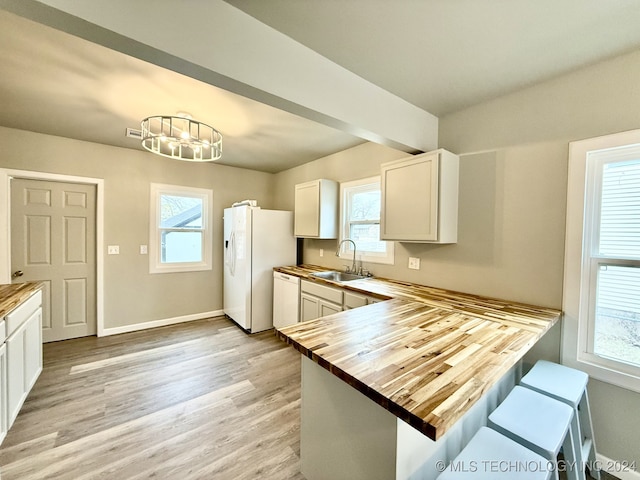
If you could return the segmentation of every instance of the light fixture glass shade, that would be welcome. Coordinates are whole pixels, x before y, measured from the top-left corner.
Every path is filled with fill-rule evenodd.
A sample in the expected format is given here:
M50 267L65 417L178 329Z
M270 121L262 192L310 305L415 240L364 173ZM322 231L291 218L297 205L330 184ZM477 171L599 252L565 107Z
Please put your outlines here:
M188 161L202 162L219 160L222 155L222 136L220 132L210 126L187 117L175 116L151 116L142 120L141 124L142 134L142 144L145 149L153 153L170 158Z

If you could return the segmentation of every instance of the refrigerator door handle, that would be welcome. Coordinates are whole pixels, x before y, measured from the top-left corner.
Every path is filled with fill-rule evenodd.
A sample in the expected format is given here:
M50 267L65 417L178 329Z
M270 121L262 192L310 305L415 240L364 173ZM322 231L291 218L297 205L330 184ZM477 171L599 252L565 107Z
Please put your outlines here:
M235 275L236 259L236 248L235 235L235 231L232 231L230 237L230 247L227 251L229 258L228 257L229 262L228 263L230 272L233 277Z
M233 241L233 230L230 234L229 239L225 241L224 263L231 271L231 252Z

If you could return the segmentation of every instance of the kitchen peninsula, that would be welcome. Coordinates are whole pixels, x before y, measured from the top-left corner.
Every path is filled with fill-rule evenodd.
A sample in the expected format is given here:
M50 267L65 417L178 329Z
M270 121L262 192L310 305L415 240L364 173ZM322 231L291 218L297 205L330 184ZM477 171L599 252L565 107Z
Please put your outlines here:
M295 267L279 267L278 271L357 293L388 300L283 328L276 334L303 354L302 370L301 469L306 478L435 479L443 465L454 458L519 379L522 356L561 318L558 310L533 306L391 280L372 278L338 283L310 276L323 267L304 265Z

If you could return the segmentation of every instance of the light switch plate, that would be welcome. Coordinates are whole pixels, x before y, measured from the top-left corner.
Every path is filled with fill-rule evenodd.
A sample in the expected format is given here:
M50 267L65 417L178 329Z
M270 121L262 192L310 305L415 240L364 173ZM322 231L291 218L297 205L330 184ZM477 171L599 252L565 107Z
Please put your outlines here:
M411 269L419 270L420 268L420 258L416 257L409 257L408 264L408 268Z
M319 256L322 257L323 257L324 253L324 249L319 249Z
M108 252L106 252L110 255L115 255L119 254L119 246L117 245L108 245Z

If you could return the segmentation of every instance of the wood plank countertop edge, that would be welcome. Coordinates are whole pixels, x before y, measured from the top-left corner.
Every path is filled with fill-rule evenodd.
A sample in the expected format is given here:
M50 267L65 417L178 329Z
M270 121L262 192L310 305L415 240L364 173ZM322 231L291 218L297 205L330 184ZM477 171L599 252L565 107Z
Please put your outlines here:
M382 299L391 300L293 325L276 330L276 336L319 365L431 439L436 441L486 392L535 345L538 340L561 318L560 310L378 278L341 283L313 277L311 273L330 269L310 264L290 267L276 267L276 271ZM376 362L378 353L403 357L386 365L388 372L405 372L420 389L416 391L400 388L395 393L385 394L387 387L379 385L380 372L366 372L367 362ZM447 354L437 359L439 373L429 372L430 379L420 378L420 369L442 352L420 357L419 352L430 352L430 345L439 343L423 340L439 328L452 338L451 345L444 342ZM363 334L363 341L377 343L383 335L377 335L378 331L395 335L393 343L385 344L385 352L376 352L375 348L362 350L360 333L352 330L349 322L355 322L355 327L365 331L370 324L374 330ZM431 380L435 385L440 379L446 388L437 391L440 398L434 399L428 395ZM462 385L445 379L448 367L463 379ZM475 350L482 354L492 356L488 364L475 361ZM406 334L414 345L399 345L399 339ZM425 397L424 402L414 401L412 395L416 398ZM465 398L454 398L454 394L465 394ZM473 344L473 336L478 336L478 344ZM344 337L349 345L340 346ZM348 351L349 347L354 351L351 359ZM482 344L487 339L494 343Z
M25 283L7 284L0 284L0 320L26 300L34 293L43 286L43 282L23 282Z

